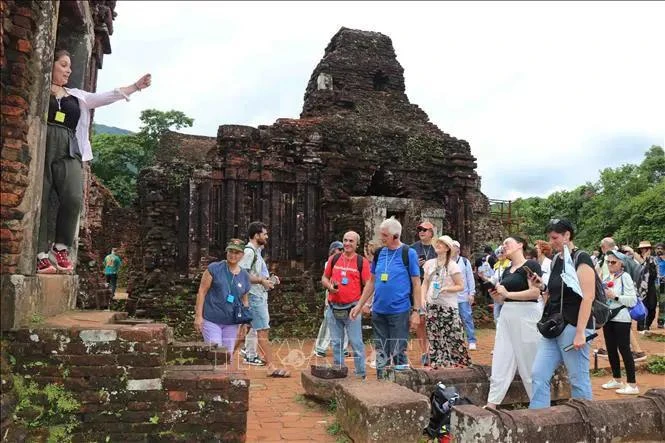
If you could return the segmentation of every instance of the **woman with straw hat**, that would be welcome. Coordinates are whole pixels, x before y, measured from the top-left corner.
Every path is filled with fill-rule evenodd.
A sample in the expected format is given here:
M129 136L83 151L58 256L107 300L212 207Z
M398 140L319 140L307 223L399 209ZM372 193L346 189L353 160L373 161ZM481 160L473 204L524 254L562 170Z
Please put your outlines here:
M437 254L436 258L426 261L423 267L424 271L424 278L422 288L422 294L423 304L426 304L426 331L429 344L429 352L430 366L433 370L439 367L466 366L470 364L470 359L465 345L464 334L458 310L457 293L464 289L461 270L458 264L450 258L453 247L453 241L451 237L444 235L436 240L434 247Z

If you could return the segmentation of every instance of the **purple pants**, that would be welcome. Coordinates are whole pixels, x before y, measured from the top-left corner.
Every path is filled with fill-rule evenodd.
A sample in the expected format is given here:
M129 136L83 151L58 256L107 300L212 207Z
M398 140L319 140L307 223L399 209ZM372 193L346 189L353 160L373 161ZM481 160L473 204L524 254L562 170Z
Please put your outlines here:
M235 324L227 325L213 323L204 319L202 327L202 332L205 343L215 343L224 347L225 347L228 353L233 353L234 348L239 328L240 325Z

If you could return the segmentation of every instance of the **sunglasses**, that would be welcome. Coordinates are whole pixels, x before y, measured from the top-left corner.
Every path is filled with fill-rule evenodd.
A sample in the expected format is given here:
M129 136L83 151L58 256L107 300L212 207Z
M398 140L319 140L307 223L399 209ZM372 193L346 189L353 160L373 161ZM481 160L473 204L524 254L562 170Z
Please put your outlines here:
M417 228L417 232L426 232L430 230L425 228L419 227Z
M615 260L607 260L607 263L610 264L615 264L619 263L619 261Z

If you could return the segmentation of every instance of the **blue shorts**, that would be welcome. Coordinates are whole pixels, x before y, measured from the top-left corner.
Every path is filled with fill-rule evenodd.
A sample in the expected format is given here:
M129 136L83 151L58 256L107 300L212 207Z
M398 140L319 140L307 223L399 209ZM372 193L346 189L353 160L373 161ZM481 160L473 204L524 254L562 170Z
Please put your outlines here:
M270 318L268 308L267 297L257 296L250 293L249 296L249 305L252 316L251 328L255 330L264 330L270 328L269 323Z

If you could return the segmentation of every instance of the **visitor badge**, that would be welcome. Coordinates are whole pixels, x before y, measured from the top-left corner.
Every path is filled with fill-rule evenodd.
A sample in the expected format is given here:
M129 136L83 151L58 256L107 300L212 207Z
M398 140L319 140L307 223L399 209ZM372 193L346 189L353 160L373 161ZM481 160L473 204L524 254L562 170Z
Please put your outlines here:
M348 277L343 277L341 280L341 284L343 285L347 285L348 283Z
M388 280L388 274L386 273L382 273L380 277L380 280L383 282L387 282Z
M64 123L65 119L65 113L64 113L60 111L56 111L54 118L55 121L60 123Z
M234 296L232 294L228 294L226 299L228 303L233 303L234 301Z
M434 282L433 283L433 288L439 290L440 288L440 282L436 281Z

